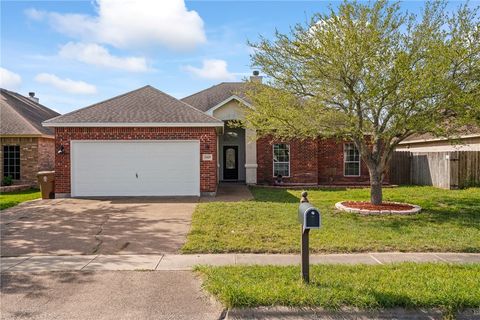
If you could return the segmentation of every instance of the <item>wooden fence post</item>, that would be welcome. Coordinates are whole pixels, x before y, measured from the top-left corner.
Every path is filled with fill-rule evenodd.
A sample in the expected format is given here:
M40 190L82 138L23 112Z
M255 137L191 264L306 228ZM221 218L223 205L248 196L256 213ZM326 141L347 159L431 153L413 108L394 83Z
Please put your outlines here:
M459 187L459 156L458 151L453 151L455 152L450 152L449 157L449 189L458 189Z

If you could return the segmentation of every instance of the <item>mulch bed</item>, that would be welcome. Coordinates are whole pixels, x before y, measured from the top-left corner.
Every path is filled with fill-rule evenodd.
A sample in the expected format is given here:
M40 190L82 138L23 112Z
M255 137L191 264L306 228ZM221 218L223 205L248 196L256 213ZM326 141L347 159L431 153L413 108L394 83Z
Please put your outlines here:
M410 210L414 208L413 206L408 204L392 203L384 202L380 205L374 205L369 202L346 201L345 201L341 203L343 205L350 208L360 209L371 210L393 210L397 211Z
M374 205L369 202L365 201L346 201L342 202L338 202L335 204L335 208L341 211L344 211L352 213L357 213L363 215L395 214L413 214L417 213L421 211L421 207L416 205L412 205L407 203L385 202L380 205Z

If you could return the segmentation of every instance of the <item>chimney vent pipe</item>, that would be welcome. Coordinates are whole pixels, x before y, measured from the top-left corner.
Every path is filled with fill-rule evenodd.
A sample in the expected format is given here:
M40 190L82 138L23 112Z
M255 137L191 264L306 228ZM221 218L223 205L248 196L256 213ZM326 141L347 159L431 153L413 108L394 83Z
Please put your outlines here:
M37 103L39 102L39 98L37 97L35 97L35 92L29 92L29 99Z
M262 83L262 79L263 77L259 75L261 73L257 70L254 70L252 76L250 76L250 80L251 82Z

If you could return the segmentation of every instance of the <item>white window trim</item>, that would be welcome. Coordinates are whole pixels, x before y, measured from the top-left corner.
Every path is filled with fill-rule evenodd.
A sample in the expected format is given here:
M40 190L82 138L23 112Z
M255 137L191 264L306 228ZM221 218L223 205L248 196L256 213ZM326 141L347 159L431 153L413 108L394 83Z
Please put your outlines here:
M272 144L272 173L274 178L276 177L275 173L275 169L274 152L274 147L275 145L284 144L288 147L289 155L289 161L287 162L275 162L278 163L288 163L288 175L286 176L281 176L286 178L290 177L291 173L291 167L290 169L291 160L290 162L291 157L291 153L290 144L286 143L276 143Z
M344 143L343 146L343 176L346 177L360 177L361 175L361 158L359 153L359 158L358 162L359 166L359 171L358 175L347 175L345 174L346 164L347 163L346 158L346 145L348 144L352 144L355 146L353 143ZM358 161L348 161L348 163L355 163Z

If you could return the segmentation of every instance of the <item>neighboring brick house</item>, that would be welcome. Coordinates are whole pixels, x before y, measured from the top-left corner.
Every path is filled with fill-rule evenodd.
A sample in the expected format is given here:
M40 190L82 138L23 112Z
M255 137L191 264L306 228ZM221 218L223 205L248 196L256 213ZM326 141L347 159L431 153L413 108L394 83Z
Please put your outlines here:
M182 99L178 100L150 86L146 86L116 97L44 122L45 126L55 128L56 157L55 162L56 196L153 196L214 194L220 181L236 181L251 184L273 184L280 174L284 184L316 185L339 184L347 185L368 183L368 172L352 143L327 139L278 141L264 137L256 140L255 131L231 126L231 121L244 119L245 108L253 108L244 95L245 83L233 82L219 84ZM258 82L258 75L250 79Z
M41 171L54 169L54 134L53 130L42 126L42 122L60 114L38 103L37 99L32 92L30 97L26 97L17 93L0 88L1 93L0 108L0 142L1 140L0 157L2 162L0 174L1 178L9 176L13 179L14 184L26 184L34 186L37 185L37 173Z

